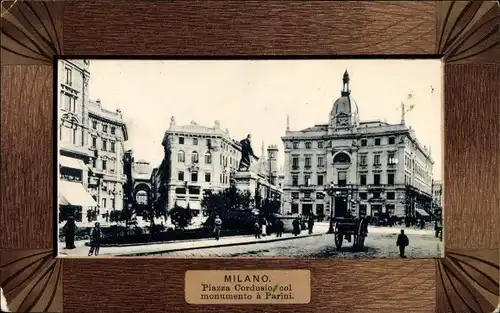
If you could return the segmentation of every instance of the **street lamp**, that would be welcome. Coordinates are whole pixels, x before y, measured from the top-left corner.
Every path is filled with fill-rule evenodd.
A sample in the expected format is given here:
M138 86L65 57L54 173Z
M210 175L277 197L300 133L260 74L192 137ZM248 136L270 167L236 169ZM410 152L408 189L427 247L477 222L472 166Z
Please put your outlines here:
M330 215L329 228L327 232L327 234L331 234L334 233L333 216L333 204L334 198L333 198L335 193L334 192L334 188L335 186L333 182L332 181L326 191L330 197Z

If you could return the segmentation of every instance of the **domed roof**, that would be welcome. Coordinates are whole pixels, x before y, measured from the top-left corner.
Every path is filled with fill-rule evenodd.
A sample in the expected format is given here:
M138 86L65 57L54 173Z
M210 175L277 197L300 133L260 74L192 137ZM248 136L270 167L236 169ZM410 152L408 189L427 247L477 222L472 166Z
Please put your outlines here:
M356 102L352 99L351 94L349 87L349 81L350 81L348 72L346 70L343 76L343 88L341 92L341 97L336 100L333 105L332 111L332 115L335 116L339 114L358 114L358 107Z
M333 105L332 112L334 116L341 113L348 114L358 113L358 108L357 104L354 100L350 95L345 95L347 96L342 96L335 101Z

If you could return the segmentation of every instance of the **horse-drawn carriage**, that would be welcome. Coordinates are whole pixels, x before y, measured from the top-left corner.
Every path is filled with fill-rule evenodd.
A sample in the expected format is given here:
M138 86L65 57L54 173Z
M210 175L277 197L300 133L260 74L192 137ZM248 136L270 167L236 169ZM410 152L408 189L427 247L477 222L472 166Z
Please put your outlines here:
M343 217L341 218L336 218L334 233L335 235L335 243L337 250L341 249L344 239L345 239L349 242L353 242L353 249L362 249L364 246L365 239L368 233L368 218L350 217Z

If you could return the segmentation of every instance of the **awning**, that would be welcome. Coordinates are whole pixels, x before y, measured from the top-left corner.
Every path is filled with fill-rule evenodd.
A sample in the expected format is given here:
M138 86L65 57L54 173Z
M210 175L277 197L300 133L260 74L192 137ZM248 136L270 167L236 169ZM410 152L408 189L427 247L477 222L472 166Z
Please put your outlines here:
M424 216L429 216L429 215L425 210L417 208L415 208L415 210L419 215Z
M189 206L191 210L199 210L197 211L201 210L201 206L199 201L189 201ZM187 204L186 205L187 207Z
M70 205L86 207L93 207L97 206L97 203L87 191L81 183L75 182L63 181L59 181L58 185L59 200L59 204L66 205Z
M83 161L78 159L66 157L67 156L59 156L59 165L64 167L88 171L88 168Z

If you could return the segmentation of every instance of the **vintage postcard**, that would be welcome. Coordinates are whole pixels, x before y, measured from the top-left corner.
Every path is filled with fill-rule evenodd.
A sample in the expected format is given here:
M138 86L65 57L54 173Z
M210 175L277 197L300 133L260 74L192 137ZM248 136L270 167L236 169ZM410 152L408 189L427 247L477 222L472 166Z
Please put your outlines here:
M442 256L442 67L440 60L320 60L314 59L192 60L60 59L57 70L58 118L58 207L59 255L63 257L102 256L356 258L430 258Z

